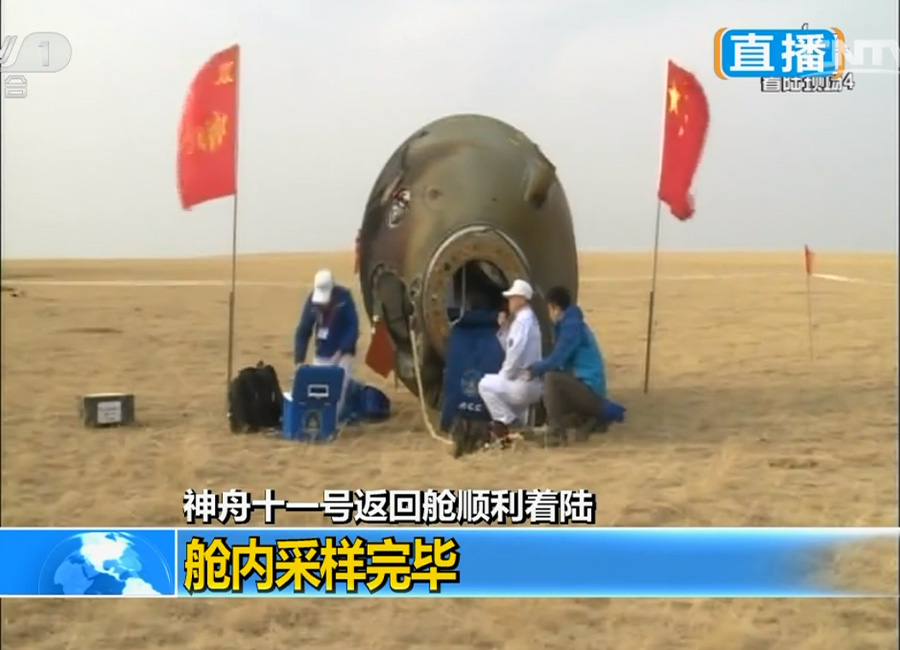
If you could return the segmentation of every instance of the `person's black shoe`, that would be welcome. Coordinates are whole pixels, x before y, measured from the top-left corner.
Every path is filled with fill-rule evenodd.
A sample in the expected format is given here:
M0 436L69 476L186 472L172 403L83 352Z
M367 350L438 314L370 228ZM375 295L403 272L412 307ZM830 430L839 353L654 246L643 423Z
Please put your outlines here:
M491 436L490 426L488 423L479 421L468 422L468 436L467 453L473 453L483 449L490 444Z
M574 430L575 438L576 441L581 442L587 440L594 431L597 423L596 418L591 418L582 421Z
M481 449L491 441L491 436L489 426L487 423L477 421L459 420L454 423L452 430L453 456L457 459L467 454L473 453Z
M523 436L517 432L511 431L509 425L499 421L491 422L489 438L484 448L497 447L504 450L512 447L517 440L522 440Z
M498 421L492 421L490 431L493 439L497 440L501 440L506 438L509 434L509 427L505 423Z
M451 435L453 443L453 457L457 459L461 457L468 452L469 443L467 427L465 422L458 420L454 422L451 431Z
M490 426L490 437L488 442L488 446L499 446L500 448L504 448L509 432L509 428L505 423L498 421L493 421Z

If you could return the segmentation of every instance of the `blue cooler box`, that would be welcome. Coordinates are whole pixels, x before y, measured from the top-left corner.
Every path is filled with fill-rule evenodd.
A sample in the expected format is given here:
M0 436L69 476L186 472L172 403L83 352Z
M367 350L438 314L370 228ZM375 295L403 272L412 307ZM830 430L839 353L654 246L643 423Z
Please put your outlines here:
M336 436L338 428L338 405L341 395L345 374L343 368L332 366L316 366L304 365L299 368L295 374L291 393L285 393L282 423L282 432L284 437L291 440L332 442Z

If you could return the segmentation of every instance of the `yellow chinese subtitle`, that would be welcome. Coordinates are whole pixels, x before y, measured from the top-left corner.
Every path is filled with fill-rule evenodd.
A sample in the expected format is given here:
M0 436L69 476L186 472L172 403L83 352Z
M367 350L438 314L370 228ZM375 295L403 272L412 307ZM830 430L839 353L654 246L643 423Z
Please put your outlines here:
M398 542L392 536L368 542L365 538L345 536L338 541L336 537L278 540L273 544L262 544L259 537L250 537L247 544L229 544L223 536L208 541L196 536L186 545L184 586L190 594L209 593L244 593L245 582L254 578L255 592L262 593L291 589L298 594L313 590L331 594L340 593L356 594L363 585L372 594L386 588L395 593L408 593L418 584L427 584L429 593L440 593L443 584L459 584L459 545L455 539L416 537L410 542Z

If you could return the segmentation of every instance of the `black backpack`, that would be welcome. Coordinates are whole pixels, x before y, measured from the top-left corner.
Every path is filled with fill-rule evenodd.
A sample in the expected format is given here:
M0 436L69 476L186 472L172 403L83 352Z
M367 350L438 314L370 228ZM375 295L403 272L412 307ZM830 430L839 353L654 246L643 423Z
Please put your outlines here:
M260 360L256 366L242 369L229 385L229 419L231 431L235 433L255 433L265 429L278 428L281 423L283 404L283 395L275 369Z

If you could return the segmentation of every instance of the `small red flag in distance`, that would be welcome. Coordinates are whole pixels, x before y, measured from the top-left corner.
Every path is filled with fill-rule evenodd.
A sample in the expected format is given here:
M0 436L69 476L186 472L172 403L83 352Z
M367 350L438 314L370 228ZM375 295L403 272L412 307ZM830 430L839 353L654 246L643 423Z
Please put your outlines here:
M195 75L185 101L178 136L177 171L178 190L182 206L186 210L198 204L217 198L234 195L236 191L237 108L239 73L239 46L235 45L213 55Z
M813 271L813 267L815 255L813 251L806 245L804 248L804 261L805 269L807 276L812 275Z
M704 149L709 122L709 107L704 90L694 75L680 67L670 60L668 66L663 148L658 195L659 199L668 205L673 215L680 220L687 220L694 215L694 202L690 192L692 183Z

